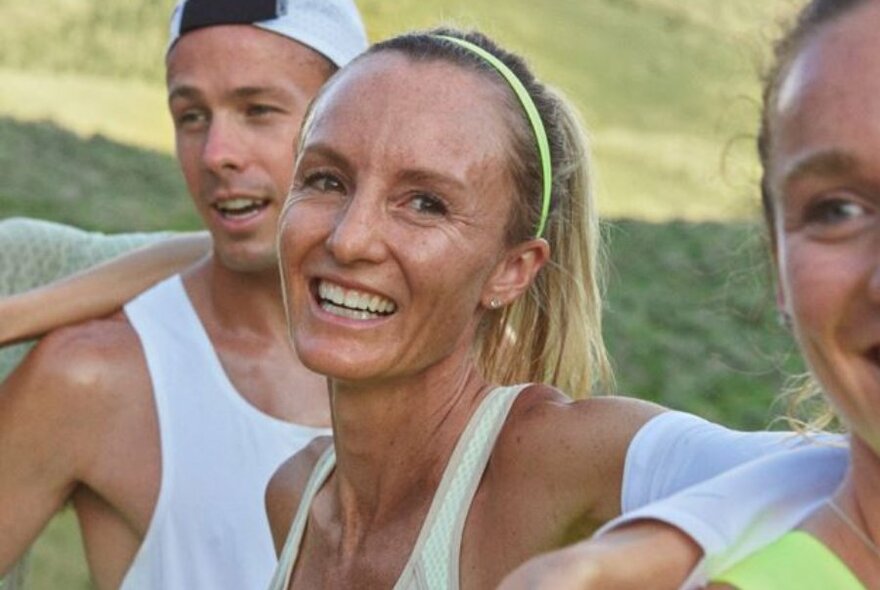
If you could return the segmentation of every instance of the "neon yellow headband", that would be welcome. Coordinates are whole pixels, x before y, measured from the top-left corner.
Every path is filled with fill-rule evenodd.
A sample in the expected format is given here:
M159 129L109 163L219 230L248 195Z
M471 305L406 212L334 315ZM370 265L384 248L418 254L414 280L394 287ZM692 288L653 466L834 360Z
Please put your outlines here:
M549 213L552 187L552 176L551 159L547 134L535 104L525 87L512 70L494 55L482 48L470 42L460 38L443 35L435 35L435 37L445 39L469 50L482 58L496 69L506 80L518 98L526 113L534 132L537 142L542 165L543 181L543 191L541 215L535 237L542 238Z

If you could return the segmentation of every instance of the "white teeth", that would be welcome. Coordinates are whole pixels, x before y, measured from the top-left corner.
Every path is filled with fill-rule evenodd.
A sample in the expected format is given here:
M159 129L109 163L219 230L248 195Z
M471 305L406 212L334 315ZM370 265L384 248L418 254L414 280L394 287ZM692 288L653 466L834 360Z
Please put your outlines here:
M376 294L371 294L351 289L346 289L338 285L322 280L318 286L318 295L322 300L321 304L324 309L336 314L355 319L370 319L393 313L396 309L396 305L393 301Z
M236 198L223 201L219 201L216 205L218 209L226 211L231 211L243 209L249 207L255 206L259 203L257 200L245 198Z
M357 320L366 320L380 318L384 316L364 310L357 310L338 306L328 301L322 301L320 305L324 310L336 315Z
M221 214L227 217L244 217L256 214L266 203L266 201L257 199L245 198L234 198L216 202L214 206Z

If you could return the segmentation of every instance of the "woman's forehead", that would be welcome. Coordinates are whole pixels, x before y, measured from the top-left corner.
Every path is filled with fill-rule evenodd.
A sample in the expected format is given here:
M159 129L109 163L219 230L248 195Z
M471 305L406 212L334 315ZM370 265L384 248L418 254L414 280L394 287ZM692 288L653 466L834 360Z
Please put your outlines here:
M869 9L846 14L837 21L825 25L802 47L785 74L774 106L773 137L775 158L798 159L806 152L833 148L849 152L856 157L870 156L880 164L880 102L876 98L880 93L880 36L876 35L880 22L879 2ZM785 166L776 161L776 174L784 174Z
M374 134L379 133L394 135L399 140L451 142L479 146L485 149L497 148L508 141L504 113L505 109L503 95L492 81L482 74L439 59L416 61L396 51L385 51L364 57L342 71L333 80L316 105L310 133L325 136Z

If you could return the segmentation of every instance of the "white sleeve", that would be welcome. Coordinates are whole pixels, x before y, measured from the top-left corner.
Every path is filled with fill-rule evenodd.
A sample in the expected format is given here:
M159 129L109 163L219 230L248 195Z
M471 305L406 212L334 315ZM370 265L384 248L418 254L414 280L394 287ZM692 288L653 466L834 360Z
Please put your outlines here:
M660 414L649 421L639 430L628 447L623 476L621 498L621 512L626 513L652 502L669 496L685 488L708 479L744 463L773 453L803 445L807 439L790 432L745 432L729 429L688 413L672 411Z
M785 433L762 433L748 434L729 430L694 417L660 415L662 419L633 439L624 474L624 515L602 527L597 536L636 520L651 519L665 522L685 531L702 549L705 556L682 588L698 588L709 579L798 524L837 488L848 466L849 454L841 436L822 437L821 442ZM674 493L667 499L646 505L650 500ZM776 451L800 446L783 454ZM683 486L702 481L696 485L682 490Z
M665 500L654 503L615 519L598 531L597 536L636 520L650 519L662 521L677 527L690 536L703 550L703 558L682 588L700 588L706 581L793 528L818 507L839 485L848 466L849 453L847 448L816 445L770 455L735 468L717 477L682 491Z

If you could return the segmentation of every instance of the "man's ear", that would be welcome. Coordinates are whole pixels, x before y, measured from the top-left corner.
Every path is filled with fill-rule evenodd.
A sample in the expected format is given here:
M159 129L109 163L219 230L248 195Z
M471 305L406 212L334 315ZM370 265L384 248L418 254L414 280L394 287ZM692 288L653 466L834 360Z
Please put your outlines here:
M546 264L550 256L550 246L544 239L536 238L517 245L510 249L498 263L491 276L484 287L481 300L485 308L496 309L511 303L525 292L529 287L542 267Z

